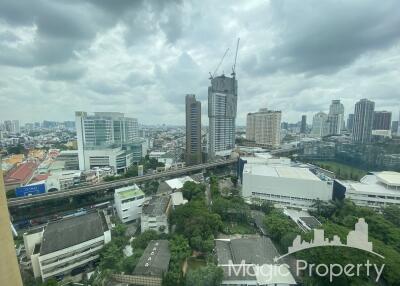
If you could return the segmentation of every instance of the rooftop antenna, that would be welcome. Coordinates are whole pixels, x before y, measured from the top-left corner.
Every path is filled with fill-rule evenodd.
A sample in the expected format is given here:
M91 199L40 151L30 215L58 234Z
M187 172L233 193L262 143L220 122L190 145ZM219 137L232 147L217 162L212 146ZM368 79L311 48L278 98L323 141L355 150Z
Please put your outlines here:
M232 72L231 74L234 78L236 74L236 63L237 59L238 51L239 46L240 38L238 38L237 43L236 49L235 56L234 64L232 68Z
M215 76L225 57L229 50L229 49L228 47L224 54L216 68L213 74L211 76L211 72L210 74L210 78L208 79L213 79Z

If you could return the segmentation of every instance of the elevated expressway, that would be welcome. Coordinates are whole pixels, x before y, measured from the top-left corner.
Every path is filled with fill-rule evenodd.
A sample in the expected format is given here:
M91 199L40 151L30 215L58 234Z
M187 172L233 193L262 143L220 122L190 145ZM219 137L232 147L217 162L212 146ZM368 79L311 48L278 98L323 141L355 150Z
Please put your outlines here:
M8 199L8 207L16 207L60 198L64 198L82 195L85 194L99 192L126 186L151 180L174 176L182 175L190 172L199 171L216 167L234 164L237 162L237 159L229 159L227 160L219 160L209 163L201 164L154 174L122 179L114 181L101 183L88 186L74 188L69 190L47 193L39 195Z

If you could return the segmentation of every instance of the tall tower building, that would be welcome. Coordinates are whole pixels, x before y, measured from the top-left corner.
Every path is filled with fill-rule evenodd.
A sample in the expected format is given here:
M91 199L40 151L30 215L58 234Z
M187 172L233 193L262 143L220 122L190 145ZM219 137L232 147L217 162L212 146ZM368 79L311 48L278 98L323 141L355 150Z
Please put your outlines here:
M387 111L375 111L374 113L373 126L373 130L390 130L391 128L391 123L392 113Z
M313 117L312 127L311 131L311 135L315 137L323 137L327 135L328 135L328 116L326 113L322 112L317 112Z
M211 85L208 89L208 109L209 125L208 148L209 156L211 159L218 155L221 156L228 156L235 146L235 123L237 111L237 81L234 76L232 77L228 77L224 75L220 76L211 78Z
M266 108L258 110L260 112L250 113L247 114L246 131L246 139L253 141L259 144L263 144L268 146L275 147L279 146L281 137L280 135L281 125L281 111L276 111L268 110Z
M307 119L306 115L302 115L301 123L300 132L300 133L305 134L307 130Z
M22 281L13 240L11 230L10 219L8 210L7 206L7 202L6 193L4 187L3 174L1 166L1 157L0 160L0 257L0 285L9 285L22 286Z
M185 100L186 112L186 155L185 157L187 165L201 164L202 160L201 132L201 102L196 100L196 96L191 94L186 96Z
M355 104L354 121L352 135L352 141L358 143L367 143L371 141L372 136L372 132L374 112L375 103L367 99L362 99Z
M353 128L354 116L354 114L350 114L348 115L347 124L347 132L348 130L351 134Z
M342 103L340 103L340 100L332 100L329 111L328 117L329 131L329 135L339 135L344 128L344 107Z

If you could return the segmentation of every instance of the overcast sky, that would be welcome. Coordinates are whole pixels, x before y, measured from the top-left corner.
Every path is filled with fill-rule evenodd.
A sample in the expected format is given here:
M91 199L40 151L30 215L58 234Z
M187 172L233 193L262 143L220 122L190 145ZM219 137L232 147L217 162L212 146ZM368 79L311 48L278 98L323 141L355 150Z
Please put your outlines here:
M400 107L400 1L337 0L327 1L316 0L236 1L175 1L87 0L0 0L0 120L19 119L23 122L49 120L74 120L74 111L118 111L139 119L140 124L184 124L184 95L192 92L202 101L203 123L207 124L207 94L209 71L213 72L226 49L231 49L219 71L230 74L233 63L236 40L240 37L237 68L238 87L238 125L245 124L246 114L264 107L283 111L283 121L298 122L302 114L307 114L309 124L313 113L328 110L331 99L342 99L346 114L353 112L355 102L362 97L376 101L376 109L393 111L397 120Z

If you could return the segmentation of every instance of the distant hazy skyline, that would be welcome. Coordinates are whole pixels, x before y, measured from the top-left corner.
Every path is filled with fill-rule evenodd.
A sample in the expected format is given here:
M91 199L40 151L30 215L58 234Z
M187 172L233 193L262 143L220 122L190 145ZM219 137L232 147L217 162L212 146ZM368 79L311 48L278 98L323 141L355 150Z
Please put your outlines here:
M192 93L202 101L203 123L208 125L207 104L208 72L213 72L227 47L231 49L219 71L230 75L237 37L241 38L237 67L238 89L238 110L237 125L244 125L247 113L263 107L282 111L282 121L298 122L305 113L309 125L315 112L321 111L328 112L331 99L341 99L345 107L345 114L353 113L355 102L364 97L376 102L375 109L393 111L393 120L398 120L400 104L400 1L370 1L366 0L348 1L291 0L257 1L179 1L36 0L0 0L0 120L19 119L23 122L41 121L45 119L59 121L74 120L74 111L112 111L123 112L145 124L185 124L185 94Z

